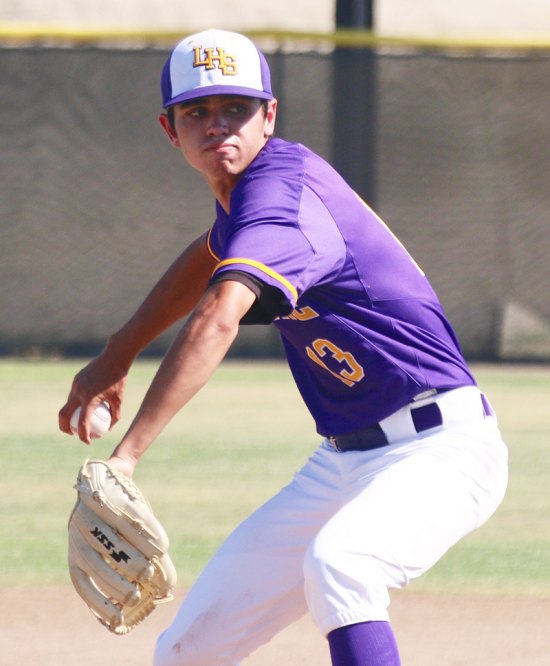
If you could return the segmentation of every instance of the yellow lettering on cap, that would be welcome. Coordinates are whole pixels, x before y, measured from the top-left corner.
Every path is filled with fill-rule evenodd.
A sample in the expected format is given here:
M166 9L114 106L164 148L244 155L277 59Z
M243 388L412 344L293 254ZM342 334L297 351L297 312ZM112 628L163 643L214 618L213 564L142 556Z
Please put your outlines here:
M224 49L220 47L206 47L204 49L200 46L194 48L194 59L193 66L194 68L203 66L208 70L219 68L224 75L236 75L238 72L238 66L233 56L226 54Z

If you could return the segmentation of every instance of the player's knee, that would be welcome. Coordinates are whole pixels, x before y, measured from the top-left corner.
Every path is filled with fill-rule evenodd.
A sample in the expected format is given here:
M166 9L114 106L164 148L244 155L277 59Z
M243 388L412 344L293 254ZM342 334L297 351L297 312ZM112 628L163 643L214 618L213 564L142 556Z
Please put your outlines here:
M303 570L306 587L327 589L332 587L347 586L353 583L354 578L361 572L362 583L370 580L374 584L380 580L381 574L375 560L365 553L353 551L346 548L339 539L321 533L313 541L306 553L303 563Z
M337 618L342 617L348 613L366 613L369 619L387 619L387 607L389 603L388 580L383 567L376 556L344 549L337 540L325 539L321 537L313 542L307 552L303 563L305 595L310 614L320 630L324 633L338 625Z
M180 656L177 642L171 641L166 631L158 637L154 653L153 666L176 666L181 664Z
M189 636L183 635L175 639L168 629L158 637L154 655L153 666L238 666L239 662L231 658L228 653L232 651L230 646L217 646L214 635L203 635L198 641L196 636Z
M384 544L367 543L362 539L360 548L352 538L346 538L341 529L322 529L310 544L303 561L303 571L306 582L313 585L317 584L330 585L332 581L337 584L347 581L353 584L353 580L360 580L361 584L391 586L393 579L392 569L399 567Z

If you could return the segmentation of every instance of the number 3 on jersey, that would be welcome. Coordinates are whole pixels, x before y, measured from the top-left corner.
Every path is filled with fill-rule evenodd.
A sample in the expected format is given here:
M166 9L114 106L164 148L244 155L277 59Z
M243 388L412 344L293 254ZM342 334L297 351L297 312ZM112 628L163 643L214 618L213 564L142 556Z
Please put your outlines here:
M351 353L344 351L327 339L319 338L313 342L311 347L306 347L307 354L311 360L349 387L353 386L364 377L364 370ZM328 354L338 363L344 366L337 372L329 368L323 359Z

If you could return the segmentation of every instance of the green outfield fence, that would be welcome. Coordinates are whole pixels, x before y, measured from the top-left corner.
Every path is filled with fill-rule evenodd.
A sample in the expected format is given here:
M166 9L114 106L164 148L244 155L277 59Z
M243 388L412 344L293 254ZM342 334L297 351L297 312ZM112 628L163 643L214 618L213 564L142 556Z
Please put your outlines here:
M279 108L278 135L303 142L329 159L376 209L424 268L438 291L467 356L474 359L550 361L550 43L395 40L345 31L332 35L248 33L264 49L270 62ZM204 184L165 139L158 124L160 71L171 46L187 31L174 34L0 28L0 313L0 353L90 354L129 316L153 282L186 243L211 224L214 213L212 199ZM244 328L233 353L250 356L278 356L282 352L272 326ZM162 353L170 338L168 333L150 349Z

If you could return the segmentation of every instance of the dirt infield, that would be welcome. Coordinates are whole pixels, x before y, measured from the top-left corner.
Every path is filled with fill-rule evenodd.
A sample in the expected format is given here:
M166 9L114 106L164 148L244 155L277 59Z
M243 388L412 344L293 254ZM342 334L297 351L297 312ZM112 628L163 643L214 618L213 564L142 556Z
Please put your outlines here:
M528 599L455 597L419 595L409 592L395 595L392 604L393 625L400 644L403 666L550 666L550 599ZM35 587L31 588L9 588L0 590L0 666L121 666L150 666L155 637L169 621L176 609L175 603L161 606L146 622L129 635L122 637L112 636L95 621L73 590L68 588ZM243 666L330 666L326 644L306 617L283 632L270 643L243 662Z

